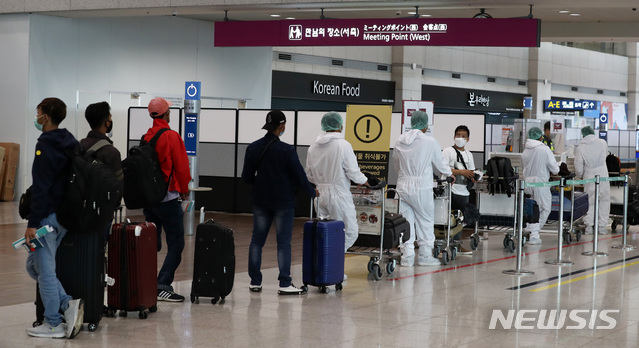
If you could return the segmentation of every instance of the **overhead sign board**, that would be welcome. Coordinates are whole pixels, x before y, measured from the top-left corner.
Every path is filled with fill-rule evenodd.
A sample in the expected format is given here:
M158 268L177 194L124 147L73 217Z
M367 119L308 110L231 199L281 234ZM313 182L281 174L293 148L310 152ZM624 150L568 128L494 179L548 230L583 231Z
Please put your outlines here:
M597 102L589 100L544 100L544 110L549 111L554 111L552 110L561 111L572 111L593 110L597 109Z
M383 19L340 19L261 21L240 22L228 21L215 23L214 40L214 47L281 46L457 46L515 47L540 47L540 20L536 19L509 18L493 19L453 18L432 19L426 18L405 18Z

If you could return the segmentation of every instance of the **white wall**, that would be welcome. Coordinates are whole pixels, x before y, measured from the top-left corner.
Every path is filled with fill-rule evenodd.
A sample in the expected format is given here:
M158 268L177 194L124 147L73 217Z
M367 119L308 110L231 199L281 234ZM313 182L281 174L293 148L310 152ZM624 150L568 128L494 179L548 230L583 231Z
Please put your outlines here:
M30 121L32 129L34 127L32 122L35 112L28 112L28 83L29 15L0 15L0 46L2 50L0 57L0 104L2 108L0 115L0 142L11 142L20 144L21 159L18 165L18 171L30 171L31 165L27 166L26 155L26 127ZM16 187L16 196L20 195L21 176L17 174Z
M80 139L86 136L89 128L84 118L84 110L88 104L105 100L111 103L114 122L113 139L124 158L126 146L126 119L129 106L147 105L149 100L157 96L184 97L184 81L202 81L202 97L247 99L250 108L269 108L271 96L272 51L271 47L245 48L213 48L213 23L170 17L134 18L93 18L75 19L38 15L32 15L30 31L28 92L29 100L22 112L33 110L44 97L55 96L61 98L68 106L67 119L61 124ZM20 125L28 130L25 148L34 148L38 135L30 118ZM29 172L33 156L30 151L26 159L29 169L19 168L26 185L17 190L24 190L31 181ZM13 78L0 82L2 89L14 83ZM141 92L140 99L131 99L130 92ZM25 67L24 78L15 77L15 81L27 81ZM211 99L206 99L202 104L207 106Z

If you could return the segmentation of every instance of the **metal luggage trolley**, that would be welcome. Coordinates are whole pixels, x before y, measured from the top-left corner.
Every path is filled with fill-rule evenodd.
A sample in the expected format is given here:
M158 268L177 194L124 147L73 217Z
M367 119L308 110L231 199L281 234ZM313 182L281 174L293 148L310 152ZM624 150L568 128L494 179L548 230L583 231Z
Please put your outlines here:
M562 226L563 240L564 244L570 244L573 239L573 234L576 241L580 241L583 234L583 230L578 228L575 223L583 219L587 211L587 206L585 211L575 212L575 186L583 183L584 180L572 180L575 176L574 172L562 178L566 179L565 184L571 187L569 220L567 216L568 213L564 207L563 222L564 226ZM562 193L563 189L560 185L558 188L558 195L559 199L564 199L565 196ZM551 223L556 220L551 220L550 215L547 224ZM551 210L551 216L555 211ZM559 210L557 210L557 215L559 214ZM560 221L557 218L557 223Z
M379 245L373 246L358 246L359 238L357 243L346 252L350 254L369 256L370 258L367 265L368 272L372 274L375 280L380 280L382 276L382 265L384 262L386 271L389 275L393 273L397 265L397 260L401 257L401 253L397 248L389 249L383 249L384 238L385 208L386 210L385 199L386 193L393 192L398 195L400 194L393 188L385 189L386 185L386 181L382 181L374 187L363 187L351 186L351 191L356 209L358 221L359 236L373 237L377 243L376 239L379 238Z
M447 178L445 182L441 180L437 180L436 185L433 191L434 195L434 210L435 240L433 250L433 256L437 258L441 252L442 258L442 264L447 265L450 260L455 260L457 252L461 246L461 242L452 240L453 236L462 231L463 227L463 217L460 210L452 211L451 207L452 197L452 179ZM478 244L479 237L477 235L477 239L471 237L471 248L474 244L474 251ZM451 235L451 228L455 232Z
M518 168L515 168L515 174L510 183L511 191L510 198L506 192L502 192L499 186L495 187L492 193L490 187L493 177L484 176L483 179L475 184L475 188L477 197L477 207L481 215L487 222L482 223L478 221L475 226L474 238L478 238L478 234L479 230L486 231L501 231L505 232L503 243L504 248L511 252L515 251L517 243L515 242L516 236L518 215L517 212L517 198L519 186L518 177ZM522 247L529 238L529 232L522 237Z

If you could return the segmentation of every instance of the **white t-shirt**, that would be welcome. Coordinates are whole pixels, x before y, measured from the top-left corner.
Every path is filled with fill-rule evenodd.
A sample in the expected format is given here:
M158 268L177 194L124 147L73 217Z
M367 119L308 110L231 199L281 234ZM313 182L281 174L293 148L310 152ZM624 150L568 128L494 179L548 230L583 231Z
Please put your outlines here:
M451 169L463 170L464 169L475 170L475 166L473 157L471 153L467 150L459 151L463 160L466 165L465 169L463 164L457 160L457 153L452 146L448 146L443 149L442 153L445 161ZM455 183L457 184L453 184L452 193L457 195L464 196L469 196L470 194L465 184L459 184Z

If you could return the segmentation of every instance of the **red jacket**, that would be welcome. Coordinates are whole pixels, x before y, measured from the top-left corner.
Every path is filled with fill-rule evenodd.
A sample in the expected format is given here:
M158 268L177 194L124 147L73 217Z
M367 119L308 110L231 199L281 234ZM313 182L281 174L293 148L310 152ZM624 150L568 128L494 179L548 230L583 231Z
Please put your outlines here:
M172 177L169 186L169 191L175 191L186 194L189 190L188 185L192 178L191 177L188 156L187 156L184 143L180 135L175 131L166 131L161 135L157 141L155 149L158 155L158 160L161 166L165 180L168 180L172 172ZM167 122L163 119L153 119L153 128L150 128L144 136L144 140L149 142L156 132L163 128L170 128Z

